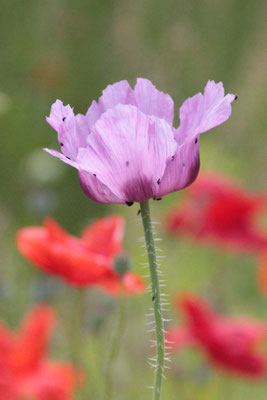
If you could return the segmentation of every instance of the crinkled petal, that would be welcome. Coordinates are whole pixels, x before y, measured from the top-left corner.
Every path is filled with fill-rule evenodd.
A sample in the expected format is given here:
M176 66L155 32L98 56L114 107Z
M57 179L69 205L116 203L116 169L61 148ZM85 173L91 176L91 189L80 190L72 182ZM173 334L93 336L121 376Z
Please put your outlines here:
M216 83L213 81L208 81L203 94L199 93L192 97L187 99L182 105L180 109L180 125L177 132L179 143L187 138L187 139L192 138L219 125L227 120L231 113L231 102L235 99L235 95L231 94L224 95L224 88L222 82Z
M169 193L177 191L182 189L186 187L192 183L196 178L198 174L200 165L199 152L199 142L198 138L196 138L187 142L183 145L179 147L173 157L167 161L166 169L160 183L156 197L159 198Z
M102 203L106 203L123 204L125 201L119 198L111 191L109 187L102 183L95 174L80 169L79 174L79 181L82 189L85 195L91 199L97 202Z
M169 95L159 91L148 79L138 78L135 86L134 93L136 102L136 106L144 113L149 115L153 115L165 119L171 126L173 122L173 114L174 104L172 99Z
M100 117L102 113L102 107L94 100L88 110L86 114L87 121L90 128L91 129L92 127Z
M125 202L116 196L103 182L99 180L95 173L87 172L77 164L79 163L72 161L64 155L55 150L45 148L44 150L53 156L58 158L65 163L75 168L79 171L79 181L82 189L85 195L93 200L97 202L104 203L114 203L120 204Z
M103 94L102 95L99 99L99 106L101 107L102 111L103 112L116 106L117 105L122 104L120 105L134 104L134 98L133 91L129 84L126 80L125 80L109 85L103 90Z
M102 95L99 99L98 103L95 101L93 101L87 112L86 116L91 129L104 112L120 104L124 105L129 104L135 104L135 101L133 91L129 84L126 80L124 80L119 82L109 85L103 90Z
M165 120L152 116L145 115L134 106L128 105L119 105L103 114L93 128L88 140L88 145L87 149L81 149L78 155L77 161L81 169L96 175L103 184L118 198L123 202L143 201L156 195L161 178L164 172L167 160L175 153L176 145L171 127L167 124Z
M62 161L71 166L76 168L77 169L79 168L77 163L75 161L71 161L71 160L61 153L55 150L51 149L44 148L45 151L55 157L60 159Z
M75 161L80 148L86 147L86 141L90 131L89 125L86 117L81 114L77 115L69 118L62 123L59 129L58 140L60 144L62 152L65 156L70 158L70 159Z
M63 121L64 121L70 117L74 116L74 114L73 109L69 106L71 105L64 106L61 100L56 100L56 102L52 105L49 117L46 117L46 121L58 132L59 128Z

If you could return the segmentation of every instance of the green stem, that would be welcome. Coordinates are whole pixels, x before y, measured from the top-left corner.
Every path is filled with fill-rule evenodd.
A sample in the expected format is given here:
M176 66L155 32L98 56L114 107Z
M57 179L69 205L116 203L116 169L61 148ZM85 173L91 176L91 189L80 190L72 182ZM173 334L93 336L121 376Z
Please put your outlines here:
M162 381L164 370L165 341L164 336L164 324L162 312L161 301L160 286L158 273L158 269L155 246L151 219L150 215L149 200L140 203L142 220L144 229L146 246L148 256L152 293L152 299L154 307L155 329L157 356L157 361L154 381L153 400L161 400L161 393Z
M81 364L82 344L82 338L83 334L82 334L84 310L85 296L85 289L75 289L76 291L74 298L73 307L73 314L72 321L70 321L72 327L71 334L71 349L72 359L74 363L78 365Z
M75 292L74 297L72 315L72 320L70 321L71 325L71 357L74 364L79 368L81 368L83 363L82 357L83 351L83 322L85 307L85 300L86 290L82 288L78 288L80 289L75 289L76 293ZM80 399L81 391L80 387L76 386L75 391L75 398Z
M104 383L103 398L106 400L111 400L113 395L113 389L112 374L119 352L122 341L122 338L125 330L126 324L126 299L122 293L119 297L117 326L114 331L114 335L109 349L108 357L106 363L104 374Z

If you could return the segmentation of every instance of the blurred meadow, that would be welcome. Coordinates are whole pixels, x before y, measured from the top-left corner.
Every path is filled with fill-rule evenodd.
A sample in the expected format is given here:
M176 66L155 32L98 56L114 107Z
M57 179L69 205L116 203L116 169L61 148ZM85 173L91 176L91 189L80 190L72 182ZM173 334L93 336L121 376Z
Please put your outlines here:
M87 198L81 191L76 171L44 152L42 148L58 148L56 134L45 120L52 103L58 98L74 107L75 112L85 113L93 99L97 99L108 84L124 79L134 85L137 76L148 78L161 90L171 95L175 103L175 126L178 122L179 107L186 98L203 90L208 78L223 82L227 93L238 94L238 100L234 103L231 119L208 134L202 135L200 144L201 172L210 171L228 175L248 189L257 192L266 191L267 173L267 134L266 50L267 34L266 23L267 1L215 0L164 0L127 1L111 0L30 0L22 2L1 2L0 24L1 28L0 97L1 166L0 171L1 193L0 204L0 319L15 330L24 314L37 303L42 302L53 305L59 314L50 352L53 359L71 360L70 343L72 332L72 321L75 316L75 303L76 289L67 286L60 280L42 273L27 262L17 251L15 241L16 230L28 225L40 225L46 216L52 216L68 231L77 236L95 218L115 213L122 214L126 219L125 250L130 254L135 271L147 275L141 266L146 260L139 238L143 235L140 216L137 216L138 204L132 207L97 204ZM199 294L208 300L222 313L228 315L247 314L267 321L267 301L259 291L257 279L258 258L248 253L231 253L184 238L174 238L165 233L164 218L168 209L182 199L183 191L167 195L161 202L152 202L152 217L159 223L156 228L164 258L162 268L166 282L165 292L172 296L182 291L191 291ZM197 351L186 349L174 354L164 382L163 398L167 400L221 400L266 399L267 387L266 379L252 381L229 375L211 367ZM151 301L150 294L132 296L127 299L128 315L127 327L122 346L114 372L114 400L150 399L154 371L148 367L147 361L152 352L149 346L150 335L145 324ZM102 382L103 358L116 321L117 300L94 289L87 289L80 362L87 368L85 388L79 399L98 399ZM177 322L178 317L171 304L166 316ZM266 220L260 222L267 228Z

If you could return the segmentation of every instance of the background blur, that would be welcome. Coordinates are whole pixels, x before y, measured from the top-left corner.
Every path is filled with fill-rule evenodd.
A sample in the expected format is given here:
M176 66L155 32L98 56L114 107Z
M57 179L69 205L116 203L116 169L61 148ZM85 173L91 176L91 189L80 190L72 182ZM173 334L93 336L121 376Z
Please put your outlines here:
M110 206L93 203L84 196L79 186L76 171L42 151L43 147L58 148L55 131L44 121L52 103L58 98L74 106L75 111L85 113L92 100L98 98L107 84L126 79L134 85L136 77L147 77L161 90L170 94L174 98L177 125L179 107L186 98L202 90L208 79L223 81L226 91L238 95L230 121L201 136L201 153L202 171L210 170L228 174L251 190L259 191L266 190L267 172L266 137L267 109L266 74L267 4L264 0L201 0L131 0L31 0L16 2L2 0L0 18L1 33L0 48L0 129L1 135L0 180L1 184L0 217L0 318L14 328L25 313L33 304L43 301L53 304L59 312L58 328L54 336L52 353L55 358L69 359L68 338L75 291L54 278L45 276L30 266L17 252L14 240L16 230L26 225L40 225L45 215L51 215L73 234L77 234L96 217L116 212L127 217L125 248L132 255L135 269L144 275L141 264L144 260L137 238L142 235L140 217L136 216L137 207ZM180 290L192 290L204 296L222 312L229 314L250 314L267 320L267 302L259 292L256 279L257 260L253 256L229 254L207 246L193 244L187 240L169 238L161 223L157 229L162 240L161 246L166 257L163 267L167 284L165 292L172 294ZM164 398L170 400L266 399L267 382L247 382L212 370L198 353L184 349L180 354L175 355L164 386ZM116 386L116 400L150 399L151 395L152 370L145 364L150 353L144 315L150 306L150 296L144 295L129 299L129 318L127 331L115 374ZM86 337L81 347L88 373L87 398L96 398L101 380L101 355L112 330L115 316L116 300L95 291L87 291L88 305L84 330ZM152 205L153 218L163 223L166 210L181 199L182 193L175 193ZM176 315L170 306L169 317L176 319Z

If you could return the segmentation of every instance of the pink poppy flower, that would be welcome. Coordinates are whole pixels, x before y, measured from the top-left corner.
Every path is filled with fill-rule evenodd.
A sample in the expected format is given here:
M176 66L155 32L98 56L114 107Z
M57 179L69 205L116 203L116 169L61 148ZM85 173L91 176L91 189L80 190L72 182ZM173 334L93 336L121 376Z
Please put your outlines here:
M166 341L173 350L189 345L193 345L201 349L207 358L215 367L219 367L230 373L237 373L249 377L259 378L265 376L267 369L267 355L260 349L260 345L267 339L267 323L245 318L230 318L222 317L212 310L206 302L194 295L183 295L176 303L177 308L182 311L185 317L185 323L183 326L171 327L167 330L166 337Z
M215 174L206 174L201 176L189 189L182 205L174 207L168 214L166 220L167 230L171 233L177 235L188 235L202 242L214 243L230 250L239 251L261 251L267 247L267 234L258 224L258 218L267 210L267 199L266 194L254 194L227 179Z
M228 119L231 113L231 102L237 97L232 94L224 95L223 84L212 81L208 81L203 94L199 93L185 101L180 110L180 125L177 129L173 127L173 100L169 95L159 91L149 80L138 78L134 91L126 80L107 86L98 102L93 101L85 115L75 114L69 105L65 106L59 99L53 104L47 122L57 131L62 153L53 150L45 149L51 154L77 169L81 186L85 194L90 198L101 203L118 203L131 205L135 202L141 202L151 198L158 199L167 194L181 189L191 184L198 175L199 167L199 135L222 123Z

